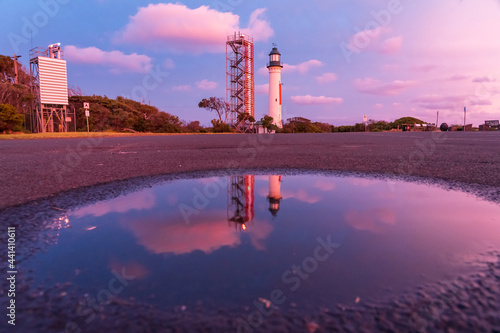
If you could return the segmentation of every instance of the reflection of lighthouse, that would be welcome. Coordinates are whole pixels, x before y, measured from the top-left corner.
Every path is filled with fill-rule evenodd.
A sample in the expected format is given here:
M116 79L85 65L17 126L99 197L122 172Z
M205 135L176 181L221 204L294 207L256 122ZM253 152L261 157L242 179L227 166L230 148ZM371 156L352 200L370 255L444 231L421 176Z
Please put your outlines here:
M283 67L281 63L281 55L277 48L278 47L274 47L269 55L269 64L267 67L269 70L270 77L269 78L269 116L273 118L273 122L278 128L282 128L282 96L281 92L282 88L281 81L281 72Z
M272 176L269 176L269 194L268 199L270 204L269 205L269 210L273 216L277 216L277 212L279 211L280 207L280 200L282 199L280 191L281 183L281 176L274 175L270 175Z
M234 176L228 178L228 221L233 222L240 225L242 230L246 230L246 226L245 223L250 222L254 219L254 196L255 176Z

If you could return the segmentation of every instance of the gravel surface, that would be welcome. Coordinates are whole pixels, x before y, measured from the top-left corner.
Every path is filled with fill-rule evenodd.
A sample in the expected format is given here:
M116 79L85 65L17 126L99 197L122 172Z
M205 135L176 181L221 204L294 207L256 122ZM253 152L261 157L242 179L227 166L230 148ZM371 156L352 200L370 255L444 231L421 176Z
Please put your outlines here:
M208 170L249 169L283 169L343 171L390 175L398 177L414 176L445 181L454 186L459 183L472 185L473 189L484 189L493 200L497 196L500 177L500 132L448 132L444 133L412 132L390 133L302 134L266 135L197 135L76 139L18 140L0 140L0 208L24 203L75 188L136 177Z
M24 258L38 251L42 251L51 243L50 232L42 232L52 218L77 205L106 199L164 180L243 172L263 173L278 170L288 173L317 172L329 174L354 174L369 177L390 177L412 181L437 183L443 186L472 192L500 204L500 133L385 133L270 135L210 135L89 139L16 140L0 141L0 226L16 226L21 232L17 246L23 249ZM6 324L5 314L0 324L0 331L27 332L316 332L500 332L500 251L492 249L477 266L477 271L439 283L420 286L403 294L377 300L364 300L357 304L339 304L334 308L285 309L275 308L257 324L249 325L249 315L259 319L253 308L215 308L205 303L193 308L159 309L132 299L114 298L91 313L82 313L83 293L67 285L58 285L50 290L33 290L28 274L20 273L17 280L18 324L14 329ZM8 283L2 278L0 295L3 302ZM0 271L5 271L6 258L3 250Z

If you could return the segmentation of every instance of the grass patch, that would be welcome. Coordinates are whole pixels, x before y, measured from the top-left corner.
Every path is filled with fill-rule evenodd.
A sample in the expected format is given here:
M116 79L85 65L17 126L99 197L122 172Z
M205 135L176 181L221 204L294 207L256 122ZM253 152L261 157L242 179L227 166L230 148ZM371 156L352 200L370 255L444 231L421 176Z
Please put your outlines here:
M44 133L26 134L22 133L8 134L0 134L0 140L11 140L18 139L16 140L43 139L49 139L72 138L114 137L129 137L152 136L161 136L184 135L198 135L201 133L129 133L107 132L68 132L64 133ZM212 133L205 133L208 134L214 134Z

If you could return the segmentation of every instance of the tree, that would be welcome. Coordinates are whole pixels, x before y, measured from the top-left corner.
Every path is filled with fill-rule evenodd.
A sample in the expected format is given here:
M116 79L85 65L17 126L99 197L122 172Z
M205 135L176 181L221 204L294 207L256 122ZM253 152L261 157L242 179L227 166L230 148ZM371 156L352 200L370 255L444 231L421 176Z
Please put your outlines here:
M165 112L159 112L153 116L148 120L148 124L147 129L152 132L159 133L181 133L182 131L181 126L181 122L178 117Z
M400 127L401 129L402 125L409 124L425 124L427 123L419 119L412 117L404 117L402 118L396 119L395 121L390 123L389 125L391 129Z
M31 78L24 67L18 62L18 84L15 83L15 79L14 60L7 56L0 55L0 104L9 104L15 107L19 113L27 114L34 99L33 95L31 94L30 87Z
M229 103L225 102L223 98L214 97L210 97L199 102L198 106L207 110L211 112L214 111L217 113L220 122L226 123L227 121L227 117L229 110ZM223 117L224 115L224 119L223 121Z
M216 133L233 132L230 126L227 124L219 120L215 119L211 120L211 121L213 128L213 132Z
M380 132L390 130L390 127L388 123L384 121L376 121L372 119L371 118L368 122L367 129L368 131L373 132Z
M273 117L266 115L260 120L262 123L264 128L265 128L269 131L275 131L279 130L278 126L277 126L272 122L274 121Z
M237 118L238 122L238 123L243 121L247 121L251 123L253 123L255 122L255 118L248 113L239 113Z
M191 121L185 126L188 131L194 133L198 133L202 131L203 129L203 127L201 126L199 121Z
M15 107L9 104L0 104L0 131L18 131L22 130L22 125L24 121L24 116L18 113Z

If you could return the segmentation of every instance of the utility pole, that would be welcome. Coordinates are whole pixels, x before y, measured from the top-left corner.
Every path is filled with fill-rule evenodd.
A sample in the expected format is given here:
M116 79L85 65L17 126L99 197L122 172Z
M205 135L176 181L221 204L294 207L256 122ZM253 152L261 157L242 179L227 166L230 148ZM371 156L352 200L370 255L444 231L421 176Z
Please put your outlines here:
M436 125L436 129L437 129L439 125L438 126L439 118L439 111L437 111L437 116Z
M16 84L20 83L18 81L18 70L17 59L23 56L19 55L16 55L15 53L14 57L9 57L12 58L14 61L15 77L15 84Z
M466 129L466 107L464 107L464 124L463 131L467 130Z

